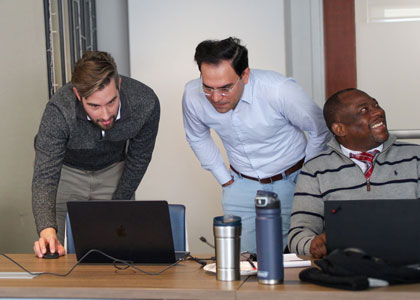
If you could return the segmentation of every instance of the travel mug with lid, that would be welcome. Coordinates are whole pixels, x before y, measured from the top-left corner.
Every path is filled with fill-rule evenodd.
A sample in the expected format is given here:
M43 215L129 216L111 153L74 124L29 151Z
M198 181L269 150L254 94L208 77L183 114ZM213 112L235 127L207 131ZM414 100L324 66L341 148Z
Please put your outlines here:
M258 282L262 284L278 284L282 282L284 278L283 259L283 251L282 228L280 202L277 198L277 194L272 192L258 190L255 200L256 212L256 236L257 248L258 270Z
M240 249L241 225L241 217L230 215L225 215L223 216L214 217L213 227L215 244L216 264L216 279L222 281L234 281L240 279Z

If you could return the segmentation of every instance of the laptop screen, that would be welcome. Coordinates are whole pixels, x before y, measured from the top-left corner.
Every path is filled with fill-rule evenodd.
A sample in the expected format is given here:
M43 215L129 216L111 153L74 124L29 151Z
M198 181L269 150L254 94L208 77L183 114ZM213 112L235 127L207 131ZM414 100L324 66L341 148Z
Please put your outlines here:
M134 201L130 200L102 201L92 201L71 201L67 203L70 222L73 235L76 254L78 260L90 250L95 249L100 250L113 257L137 263L170 263L175 262L175 254L167 201ZM98 253L91 253L84 259L84 263L110 263L113 261Z
M359 200L337 201L328 201L324 202L325 229L327 241L327 252L329 253L334 249L357 248L361 249L369 255L381 258L391 263L400 264L409 264L420 263L420 200Z

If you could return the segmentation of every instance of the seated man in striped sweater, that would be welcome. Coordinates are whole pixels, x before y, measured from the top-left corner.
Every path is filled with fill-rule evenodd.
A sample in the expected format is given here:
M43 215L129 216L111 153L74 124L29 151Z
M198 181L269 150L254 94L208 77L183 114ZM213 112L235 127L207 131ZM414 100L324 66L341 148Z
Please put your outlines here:
M333 200L392 199L418 199L420 194L419 176L420 145L399 142L388 133L386 122L385 113L376 100L364 92L356 89L347 89L336 93L327 100L324 107L324 117L328 127L334 135L328 145L329 149L305 163L297 182L291 218L291 226L288 237L288 245L291 252L320 258L326 255L326 237L324 231L324 201Z

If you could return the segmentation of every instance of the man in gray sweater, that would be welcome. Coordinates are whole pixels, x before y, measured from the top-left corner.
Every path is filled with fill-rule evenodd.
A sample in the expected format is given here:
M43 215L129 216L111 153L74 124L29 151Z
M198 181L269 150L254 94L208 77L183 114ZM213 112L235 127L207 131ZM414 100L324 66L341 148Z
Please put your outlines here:
M335 136L328 145L329 149L305 163L297 183L291 218L291 226L288 237L289 251L318 258L326 256L326 237L324 231L324 201L333 200L392 199L418 199L420 194L419 180L420 176L420 145L397 142L388 132L384 110L380 107L377 101L362 91L355 89L346 89L335 94L328 99L324 107L324 117L329 128Z
M75 65L71 82L61 88L49 101L44 112L35 142L36 153L32 189L33 212L38 233L40 237L34 244L34 251L39 258L48 251L64 255L65 251L63 246L65 217L67 210L66 204L69 200L114 199L112 200L133 199L136 190L150 162L155 143L160 115L159 101L153 90L138 81L119 75L113 58L107 52L87 51Z

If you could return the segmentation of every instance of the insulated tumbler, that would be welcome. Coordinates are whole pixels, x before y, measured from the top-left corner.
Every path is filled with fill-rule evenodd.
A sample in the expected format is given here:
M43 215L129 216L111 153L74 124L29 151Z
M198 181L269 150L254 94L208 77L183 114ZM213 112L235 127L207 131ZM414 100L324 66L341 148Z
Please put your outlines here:
M222 281L232 281L240 279L240 248L241 226L241 218L237 216L229 215L214 217L213 227L215 244L216 258L216 279Z
M257 248L258 270L258 281L262 284L278 284L282 282L284 277L283 260L283 251L282 228L280 202L277 198L277 194L272 192L258 190L255 200L256 212L256 236Z

